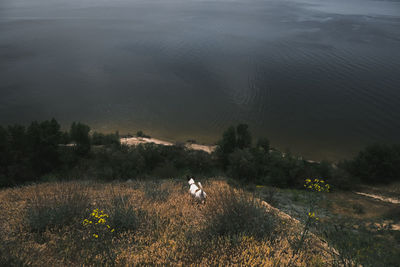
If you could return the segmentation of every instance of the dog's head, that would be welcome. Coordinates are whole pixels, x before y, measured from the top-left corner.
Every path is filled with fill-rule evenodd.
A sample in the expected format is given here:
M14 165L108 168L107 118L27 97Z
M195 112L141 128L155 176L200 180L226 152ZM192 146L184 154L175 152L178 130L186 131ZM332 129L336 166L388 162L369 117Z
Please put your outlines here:
M195 183L194 179L189 177L188 175L187 177L189 186L190 185Z

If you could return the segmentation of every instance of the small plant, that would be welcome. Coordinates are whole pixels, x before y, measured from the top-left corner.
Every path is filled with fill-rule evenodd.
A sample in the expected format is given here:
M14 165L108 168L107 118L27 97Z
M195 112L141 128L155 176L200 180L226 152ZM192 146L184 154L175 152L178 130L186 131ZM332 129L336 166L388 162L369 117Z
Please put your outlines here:
M109 215L98 209L94 209L88 218L85 219L81 222L85 230L83 240L86 244L89 251L89 255L92 256L87 258L88 264L92 264L98 262L100 258L101 264L108 263L112 265L114 264L115 256L112 249L112 243L115 230L112 226L108 224Z
M305 189L311 192L308 195L308 212L302 232L299 239L295 242L291 260L299 251L302 247L308 234L311 227L316 224L319 219L315 213L318 201L321 199L319 193L324 192L330 192L330 185L323 180L319 179L314 179L313 181L310 179L306 179L304 185ZM290 260L289 265L292 264Z
M107 218L109 218L109 214L105 214L103 210L99 211L98 209L94 209L90 215L90 219L84 219L82 223L83 225L84 226L88 228L90 232L94 232L92 234L94 238L98 238L99 237L99 233L104 232L103 230L105 229L111 233L115 231L115 229L110 226L107 222Z

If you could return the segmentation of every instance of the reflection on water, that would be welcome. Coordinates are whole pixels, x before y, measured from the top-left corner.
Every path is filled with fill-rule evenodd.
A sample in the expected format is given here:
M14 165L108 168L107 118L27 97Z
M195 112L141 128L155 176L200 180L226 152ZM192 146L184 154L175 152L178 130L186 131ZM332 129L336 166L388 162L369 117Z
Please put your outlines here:
M371 141L400 142L400 1L336 0L323 1L315 0L270 1L138 0L97 1L59 0L3 0L0 6L0 124L22 123L55 117L66 126L74 120L81 120L102 131L134 132L139 129L158 137L173 140L196 139L203 142L213 142L229 124L240 122L248 122L255 134L268 136L274 145L281 149L289 148L310 158L325 158L334 159L346 157Z

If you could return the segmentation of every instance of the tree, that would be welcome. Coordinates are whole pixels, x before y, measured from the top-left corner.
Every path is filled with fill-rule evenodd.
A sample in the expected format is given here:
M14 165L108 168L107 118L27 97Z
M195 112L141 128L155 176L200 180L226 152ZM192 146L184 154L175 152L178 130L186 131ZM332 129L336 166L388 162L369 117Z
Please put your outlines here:
M24 182L33 179L34 174L31 167L29 154L28 151L28 146L26 130L24 126L18 125L8 126L7 133L8 131L8 157L6 169L7 175L7 180L10 181L9 184L16 184Z
M247 124L239 124L236 129L237 136L236 145L239 149L241 149L250 148L251 146L252 140L250 132Z
M224 168L228 165L229 161L229 159L228 161L229 154L233 153L236 147L236 133L235 128L231 125L223 134L223 135L222 139L218 142L216 150L216 154L220 162Z
M60 126L56 120L52 118L52 120L39 123L35 121L31 123L27 130L28 147L30 156L30 161L34 170L37 175L41 175L45 173L49 172L56 168L60 164L59 159L60 155L58 146L61 141L62 134L60 130Z
M70 133L70 139L76 143L76 145L75 150L77 154L82 156L87 155L90 151L90 135L89 137L90 127L87 125L83 124L79 122L78 123L74 122L73 122L71 126Z
M396 145L391 146L376 144L367 147L363 150L352 160L343 164L349 173L367 183L385 183L392 182L396 180L400 180L400 146Z
M257 175L257 170L253 154L247 149L242 150L237 148L233 153L229 155L229 161L228 172L232 178L246 182L255 182Z
M257 141L256 148L259 149L263 149L264 153L267 153L268 155L270 148L270 143L268 139L264 137L265 138L261 138Z

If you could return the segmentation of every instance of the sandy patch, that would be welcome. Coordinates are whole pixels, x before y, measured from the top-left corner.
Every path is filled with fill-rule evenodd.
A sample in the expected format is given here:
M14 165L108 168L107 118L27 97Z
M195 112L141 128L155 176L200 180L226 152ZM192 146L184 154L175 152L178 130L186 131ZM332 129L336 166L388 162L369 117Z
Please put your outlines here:
M203 145L195 144L188 144L190 143L186 144L186 147L189 149L197 150L201 150L207 152L207 153L211 153L215 150L216 146Z
M120 140L121 144L130 145L135 145L147 143L154 143L154 144L170 146L175 145L171 142L170 142L154 138L136 137L130 137L128 138L121 138ZM198 150L204 151L208 153L212 153L215 150L216 146L204 145L188 143L184 145L189 149Z
M357 194L369 197L380 200L382 201L391 203L396 204L400 204L400 200L398 199L388 197L384 197L379 195L374 194L370 194L361 192L354 192Z
M147 143L152 143L156 144L169 146L173 145L173 143L166 141L154 138L135 137L130 137L128 138L121 138L120 140L121 144L130 145L135 145Z

